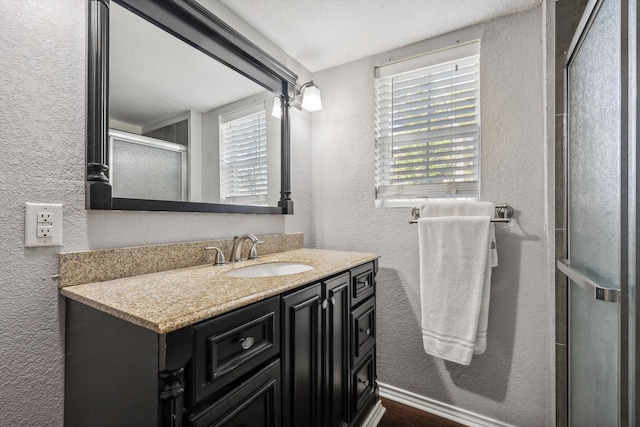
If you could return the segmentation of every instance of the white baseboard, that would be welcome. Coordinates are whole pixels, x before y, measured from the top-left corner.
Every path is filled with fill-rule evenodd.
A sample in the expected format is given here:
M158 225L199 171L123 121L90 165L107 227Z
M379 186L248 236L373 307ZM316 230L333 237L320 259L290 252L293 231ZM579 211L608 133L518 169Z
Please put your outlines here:
M382 401L378 400L365 419L361 427L376 427L382 418L383 415L386 410L382 405Z
M516 427L511 425L489 418L479 414L444 403L386 384L378 382L380 396L397 402L459 423L471 427Z

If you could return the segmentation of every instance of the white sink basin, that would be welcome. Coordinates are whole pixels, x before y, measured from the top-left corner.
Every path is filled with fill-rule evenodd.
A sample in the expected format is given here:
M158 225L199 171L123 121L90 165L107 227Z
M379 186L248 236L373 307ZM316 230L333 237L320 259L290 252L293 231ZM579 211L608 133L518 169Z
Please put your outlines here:
M301 263L279 262L271 262L273 263L268 263L245 267L236 269L226 273L226 276L239 277L268 277L293 274L308 271L313 269L313 266Z

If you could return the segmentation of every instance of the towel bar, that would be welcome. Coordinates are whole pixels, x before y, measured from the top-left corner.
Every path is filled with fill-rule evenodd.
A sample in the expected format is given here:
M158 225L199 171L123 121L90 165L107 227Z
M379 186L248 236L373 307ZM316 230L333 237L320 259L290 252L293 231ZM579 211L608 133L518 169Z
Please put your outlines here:
M491 222L508 223L513 214L513 209L510 205L506 203L496 204L495 207L498 217L489 219ZM416 224L418 219L420 218L420 213L419 208L413 207L411 212L413 219L409 220L409 224Z

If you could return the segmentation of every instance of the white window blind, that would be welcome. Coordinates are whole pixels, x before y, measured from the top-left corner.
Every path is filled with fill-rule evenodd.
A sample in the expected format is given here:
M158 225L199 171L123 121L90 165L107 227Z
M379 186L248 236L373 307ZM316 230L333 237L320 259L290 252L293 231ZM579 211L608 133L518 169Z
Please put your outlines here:
M413 202L417 199L434 198L478 198L480 123L479 42L467 45L412 59L405 64L399 63L377 68L375 83L376 106L375 112L376 192L377 205L402 205L402 201Z
M225 203L248 204L258 205L267 203L267 145L266 116L263 102L257 112L255 106L242 111L220 117L220 157L221 197Z

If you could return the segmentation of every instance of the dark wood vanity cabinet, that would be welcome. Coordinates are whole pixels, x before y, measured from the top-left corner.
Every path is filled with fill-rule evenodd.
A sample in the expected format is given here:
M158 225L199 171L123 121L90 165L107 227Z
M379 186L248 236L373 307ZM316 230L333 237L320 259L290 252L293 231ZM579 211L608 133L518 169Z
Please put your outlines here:
M283 296L282 301L283 325L283 351L282 355L284 370L283 377L285 386L284 401L284 426L346 426L349 422L348 388L349 378L349 344L350 340L349 327L350 302L349 293L349 272Z
M281 426L280 308L280 296L275 296L203 322L165 334L160 334L71 300L66 303L65 427L157 426L165 427L238 426L275 427Z
M66 313L65 426L160 426L164 427L241 426L247 427L312 426L359 426L375 403L375 261L299 289L261 301L205 321L165 334L160 334L72 300L67 300ZM368 275L367 296L359 299L363 287L363 275Z
M338 427L352 425L360 425L375 402L375 293L374 280L376 263L370 262L351 271L282 296L283 345L282 357L283 369L283 414L284 426L315 426ZM362 287L366 277L367 285Z

